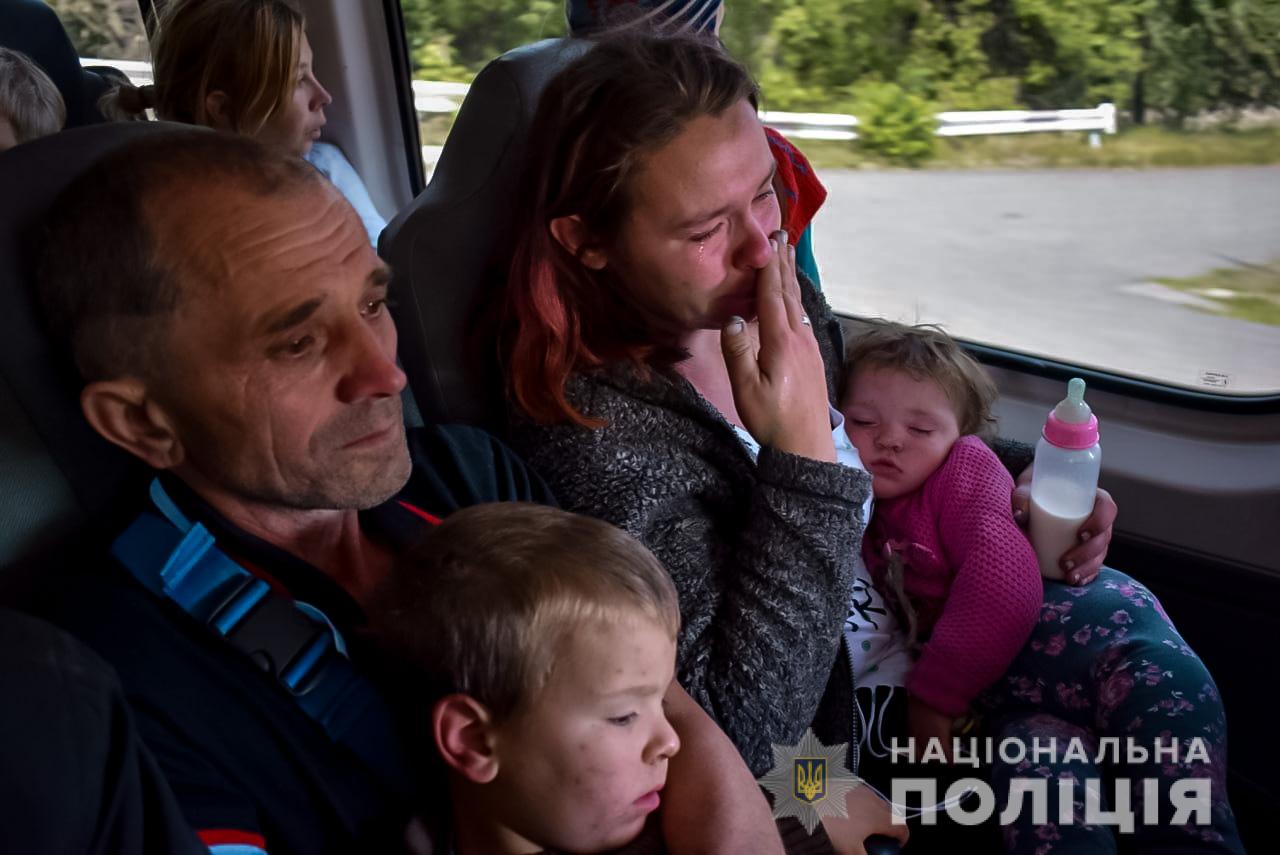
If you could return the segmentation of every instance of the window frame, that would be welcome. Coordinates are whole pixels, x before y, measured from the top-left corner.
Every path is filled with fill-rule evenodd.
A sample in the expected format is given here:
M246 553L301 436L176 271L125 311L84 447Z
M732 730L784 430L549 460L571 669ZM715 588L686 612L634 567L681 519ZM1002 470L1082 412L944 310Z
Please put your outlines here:
M413 69L408 47L406 29L400 0L381 0L387 31L387 45L389 49L396 89L396 96L404 147L408 165L412 195L415 199L426 187L425 171L423 166L418 119L412 86L413 78Z
M1121 396L1197 411L1230 415L1266 415L1280 413L1280 393L1235 395L1201 391L1082 365L953 336L962 347L981 364L1022 374L1065 383L1075 377L1083 378L1089 387ZM847 337L851 333L856 336L857 326L868 322L872 319L834 309L833 313L841 322Z
M1266 395L1234 395L1202 391L1077 365L1057 360L960 339L962 346L981 363L1049 379L1065 382L1079 376L1091 387L1132 398L1176 406L1199 411L1238 415L1260 415L1280 412L1280 392Z

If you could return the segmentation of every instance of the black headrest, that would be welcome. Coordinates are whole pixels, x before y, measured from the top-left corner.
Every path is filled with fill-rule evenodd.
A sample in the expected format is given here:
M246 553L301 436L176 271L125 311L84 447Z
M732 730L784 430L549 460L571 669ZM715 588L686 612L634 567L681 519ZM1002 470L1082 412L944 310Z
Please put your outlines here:
M38 139L0 153L0 187L4 188L0 211L0 566L7 565L90 520L109 515L124 488L143 474L141 464L100 437L85 421L78 405L79 382L71 369L64 344L50 341L40 320L35 293L35 272L44 237L44 219L55 198L97 159L135 138L180 127L163 123L128 122L85 127Z
M67 110L66 129L102 122L103 118L96 103L112 84L100 75L82 68L76 51L53 9L42 0L0 0L0 45L24 53L46 72L62 96Z
M476 77L456 118L429 186L387 226L380 240L381 254L396 271L393 284L401 361L427 420L469 422L494 427L501 422L501 382L496 372L492 331L480 328L501 291L509 263L510 239L519 177L523 164L528 130L543 90L556 73L587 51L590 41L554 38L516 49L493 61Z

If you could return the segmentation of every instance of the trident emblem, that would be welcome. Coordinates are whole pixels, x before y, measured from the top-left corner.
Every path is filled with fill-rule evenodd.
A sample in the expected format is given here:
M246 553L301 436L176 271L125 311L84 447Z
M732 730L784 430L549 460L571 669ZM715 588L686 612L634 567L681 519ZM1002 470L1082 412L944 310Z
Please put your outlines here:
M797 745L773 745L775 767L761 779L761 785L773 798L773 814L775 818L792 817L800 821L806 832L812 835L824 817L847 817L847 794L861 783L844 765L848 744L827 746L820 742L810 729L806 729Z
M826 796L826 758L803 757L794 759L795 782L794 795L805 802L811 804L822 799Z

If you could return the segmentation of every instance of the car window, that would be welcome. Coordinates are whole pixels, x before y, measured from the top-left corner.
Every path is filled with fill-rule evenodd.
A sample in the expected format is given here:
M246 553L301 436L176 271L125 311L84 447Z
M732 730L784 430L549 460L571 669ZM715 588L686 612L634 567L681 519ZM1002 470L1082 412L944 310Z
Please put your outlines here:
M823 288L835 309L846 314L941 324L956 336L1005 350L1201 392L1249 396L1280 393L1280 80L1270 71L1280 62L1280 10L1227 19L1225 8L1094 0L1065 9L1047 0L1019 4L997 17L986 4L866 2L862 0L737 0L727 5L722 37L728 49L752 69L763 89L767 119L806 152L830 194L811 231ZM488 59L518 44L564 33L563 5L553 0L403 0L428 160L445 138L461 88Z
M410 59L414 77L414 89L425 172L430 175L471 80L489 61L510 49L542 39L564 37L567 33L563 3L556 0L486 0L476 3L441 0L402 0L401 4Z
M148 61L150 55L146 35L137 0L45 0L57 13L80 57L89 64L94 60L131 61Z

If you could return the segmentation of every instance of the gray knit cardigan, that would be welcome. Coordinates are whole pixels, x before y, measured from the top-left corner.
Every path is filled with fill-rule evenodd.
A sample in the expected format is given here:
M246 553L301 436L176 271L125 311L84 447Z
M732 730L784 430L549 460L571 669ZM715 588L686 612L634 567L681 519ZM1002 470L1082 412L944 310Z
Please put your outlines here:
M856 771L856 717L853 712L853 674L841 639L863 527L859 511L871 488L865 472L764 447L754 462L728 421L675 371L655 372L643 380L631 366L616 366L570 379L568 399L585 415L606 420L606 427L591 430L574 424L536 425L518 417L513 420L512 444L548 483L564 508L610 521L643 541L665 565L678 590L682 618L676 671L682 684L725 730L757 777L773 766L772 744L794 745L808 725L825 744L850 743L850 766ZM840 326L820 293L805 282L801 287L826 368L829 394L834 402L844 354Z

